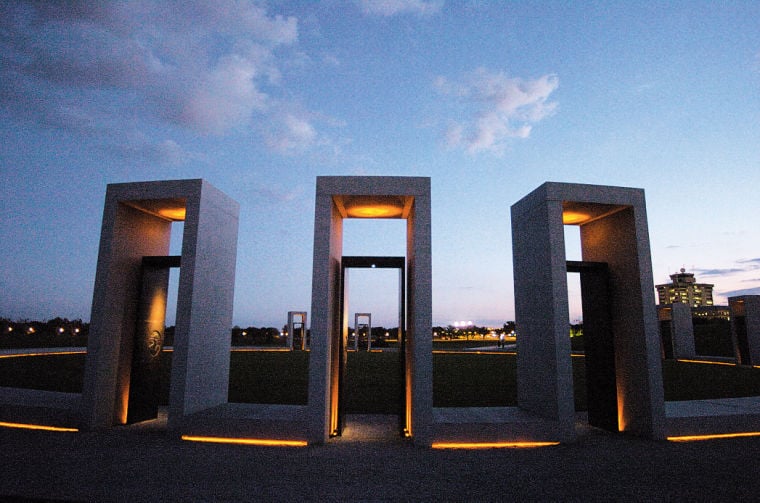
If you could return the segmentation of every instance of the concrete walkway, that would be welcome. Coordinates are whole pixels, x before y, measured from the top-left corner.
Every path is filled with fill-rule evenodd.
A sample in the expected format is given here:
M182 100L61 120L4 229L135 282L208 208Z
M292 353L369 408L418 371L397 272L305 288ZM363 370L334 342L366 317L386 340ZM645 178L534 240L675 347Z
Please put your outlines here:
M760 438L742 438L683 443L645 440L604 432L578 424L578 442L534 449L442 450L417 448L389 433L395 422L351 416L347 422L347 437L321 447L263 447L194 443L173 438L158 430L119 428L99 433L57 433L0 428L0 461L4 470L0 482L0 496L78 501L468 501L523 500L543 501L572 500L594 501L625 500L669 501L676 500L755 500L760 489L757 467ZM366 433L352 436L350 427Z
M665 402L666 435L693 435L755 431L760 431L760 397L743 397L735 398Z

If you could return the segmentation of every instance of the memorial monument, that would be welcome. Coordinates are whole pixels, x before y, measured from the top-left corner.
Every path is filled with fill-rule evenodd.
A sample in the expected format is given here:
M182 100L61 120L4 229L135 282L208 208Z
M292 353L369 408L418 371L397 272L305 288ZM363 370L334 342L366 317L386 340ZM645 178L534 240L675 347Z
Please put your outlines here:
M406 301L407 323L404 350L404 393L403 412L400 416L400 429L418 445L430 445L432 425L432 321L430 179L421 177L338 176L334 177L317 177L313 260L311 343L308 408L309 442L319 444L340 433L341 424L340 395L341 362L346 350L344 330L347 314L342 310L343 242L342 226L344 218L399 218L407 220L406 285Z
M644 193L642 189L547 182L513 205L511 209L517 333L518 403L520 408L556 422L561 440L573 439L575 413L568 322L567 272L580 272L581 281L590 424L656 439L663 438L665 417L658 330ZM564 225L580 225L582 262L568 263L565 256Z
M167 274L168 267L180 267L168 420L170 428L181 423L183 416L226 403L229 383L229 359L238 226L239 205L203 179L112 184L107 186L92 307L91 321L82 397L82 427L90 429L99 429L155 416L155 376L158 366L150 360L160 358L165 319ZM174 221L184 221L181 257L169 257L171 226ZM139 414L130 416L132 408L142 409Z

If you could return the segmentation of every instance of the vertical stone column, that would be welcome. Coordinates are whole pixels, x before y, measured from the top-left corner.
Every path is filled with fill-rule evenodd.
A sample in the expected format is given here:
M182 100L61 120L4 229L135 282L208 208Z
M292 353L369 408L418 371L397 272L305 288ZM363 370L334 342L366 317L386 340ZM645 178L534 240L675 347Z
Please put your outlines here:
M662 383L661 357L645 204L643 191L638 189L608 188L601 203L615 204L608 214L581 225L581 246L584 260L607 262L609 267L610 279L612 334L614 338L619 427L621 431L649 438L659 439L664 437L664 395ZM581 194L570 200L583 201Z
M414 204L407 219L408 329L406 355L407 369L406 375L409 383L407 390L407 427L416 445L428 446L432 443L433 429L432 344L432 261L430 179L424 179L419 190L415 195Z
M317 444L325 443L336 426L332 418L337 418L337 397L339 353L339 344L341 313L339 304L342 246L342 218L336 207L329 189L322 186L318 178L315 209L313 271L312 278L311 338L309 368L308 415L309 442Z
M515 311L517 326L517 366L518 406L541 417L556 421L558 438L565 441L574 439L574 405L569 333L569 313L567 291L567 275L561 201L549 200L543 186L512 207L512 236L515 294Z
M692 313L690 305L682 303L675 303L670 306L671 312L671 338L673 359L691 359L696 357L696 354Z
M123 203L117 186L111 185L107 190L96 273L82 395L82 427L86 429L102 429L126 422L134 335L136 321L142 258L146 256L168 255L172 221Z
M228 396L232 321L239 217L239 205L207 182L200 180L192 186L192 197L188 197L184 229L177 309L174 349L172 364L169 411L169 428L179 427L183 416L226 403Z
M738 364L745 365L760 365L760 295L747 295L728 298L731 315L731 332Z

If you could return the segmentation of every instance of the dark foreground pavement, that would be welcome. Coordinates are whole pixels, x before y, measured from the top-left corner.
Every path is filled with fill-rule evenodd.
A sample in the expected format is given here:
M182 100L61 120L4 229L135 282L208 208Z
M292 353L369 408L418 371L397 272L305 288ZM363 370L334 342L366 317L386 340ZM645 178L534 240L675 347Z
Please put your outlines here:
M191 443L172 438L162 432L118 429L104 433L56 433L0 428L0 496L79 501L367 501L384 500L441 501L544 500L756 500L760 495L760 438L741 438L684 443L658 442L611 434L585 427L576 443L535 449L439 450L416 448L399 440L337 440L326 445L301 448L243 446Z

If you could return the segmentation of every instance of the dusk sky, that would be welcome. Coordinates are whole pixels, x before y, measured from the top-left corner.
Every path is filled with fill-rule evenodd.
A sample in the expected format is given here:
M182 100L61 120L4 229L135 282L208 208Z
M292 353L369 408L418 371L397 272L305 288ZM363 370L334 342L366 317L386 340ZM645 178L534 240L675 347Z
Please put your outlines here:
M202 177L241 204L233 323L243 326L283 326L289 311L310 311L315 186L319 175L403 175L432 177L433 322L444 326L458 320L497 325L514 318L510 206L546 181L639 187L645 189L655 285L683 267L715 286L717 304L730 295L760 292L760 1L714 2L519 2L430 0L218 2L6 2L0 4L0 240L0 317L46 319L58 316L89 320L105 191L108 183ZM345 255L404 255L403 221L346 220ZM394 325L388 304L395 302L395 276L372 270L355 276L351 311L374 312L373 324Z

